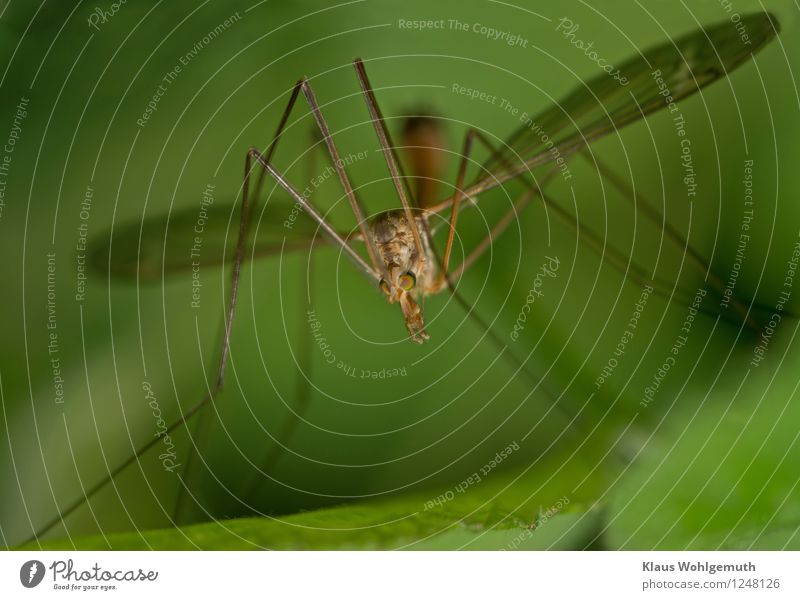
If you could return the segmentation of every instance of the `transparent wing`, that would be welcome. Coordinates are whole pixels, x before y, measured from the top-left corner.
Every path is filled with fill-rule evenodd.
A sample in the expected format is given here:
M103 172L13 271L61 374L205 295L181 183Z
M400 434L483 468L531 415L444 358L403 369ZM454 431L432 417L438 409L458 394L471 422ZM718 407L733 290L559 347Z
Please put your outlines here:
M624 85L604 72L575 89L561 101L528 120L508 138L502 148L486 162L481 177L465 191L471 197L543 164L563 159L593 141L691 95L708 84L723 77L748 60L777 35L778 27L776 19L768 13L757 13L742 17L738 27L728 20L650 49L622 64L619 69L629 82ZM749 45L740 36L741 25L748 35ZM446 200L433 209L442 210L450 205Z
M92 242L91 262L94 268L115 278L135 280L137 276L140 282L160 280L162 276L193 269L193 263L198 263L204 267L232 263L239 229L239 208L232 205L219 205L215 203L207 208L201 216L196 207L115 227ZM305 212L298 208L288 199L271 199L262 210L258 207L252 217L258 221L246 245L253 250L246 253L245 261L253 255L259 256L306 247L313 238L315 243L326 244L326 238L317 234L318 228Z

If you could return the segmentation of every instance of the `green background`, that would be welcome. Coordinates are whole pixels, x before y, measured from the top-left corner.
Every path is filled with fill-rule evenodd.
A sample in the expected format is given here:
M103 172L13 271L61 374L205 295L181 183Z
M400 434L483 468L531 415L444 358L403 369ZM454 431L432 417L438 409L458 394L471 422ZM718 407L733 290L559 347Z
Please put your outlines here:
M642 287L602 261L571 229L534 203L461 280L459 290L491 334L446 294L426 299L429 344L409 344L400 316L338 252L315 243L311 270L307 252L268 257L244 268L225 390L203 416L173 435L179 462L193 457L176 531L174 509L181 483L151 450L31 547L205 548L798 548L799 537L796 320L785 316L759 368L748 367L764 321L752 331L727 316L698 316L686 346L647 409L639 401L672 346L688 311L684 303L653 295L617 369L598 391L593 384L624 332ZM121 254L133 252L129 224L170 214L195 214L207 183L215 184L215 231L232 241L246 148L266 148L296 79L309 76L342 155L368 151L348 172L371 213L398 206L350 62L362 55L390 129L397 135L404 115L424 110L441 117L449 149L441 194L453 183L464 130L473 125L499 141L520 123L497 106L452 93L455 83L502 97L522 110L535 114L599 70L554 28L567 15L610 63L621 63L638 50L730 17L717 2L580 3L390 2L147 3L130 0L96 32L86 23L96 4L9 6L0 19L3 63L0 140L21 97L31 98L11 166L0 226L4 311L0 311L2 414L0 533L6 547L18 546L155 434L157 426L141 384L149 381L169 422L198 401L213 381L228 271L204 265L201 309L191 309L191 274L184 271L138 284L89 270L86 300L75 301L77 226L87 184L95 190L89 219L90 249L103 249L112 228ZM798 235L800 101L791 60L800 50L794 12L777 2L767 4L782 24L780 38L734 74L682 103L699 183L698 197L687 203L677 136L669 115L658 114L592 146L712 263L714 274L726 282L734 264L743 208L743 160L754 160L754 221L735 291L742 303L774 304ZM692 296L703 276L668 239L578 158L571 162L573 190L556 178L550 193L589 229L639 264ZM328 164L307 150L312 122L301 100L274 161L296 182ZM455 259L474 246L523 188L514 183L488 194L461 219ZM66 400L55 404L47 342L47 252L55 252L57 329ZM524 49L459 30L408 31L398 21L452 19L517 33L529 41ZM144 128L136 124L166 73L219 23L238 12L240 18L197 52L166 90ZM508 336L546 255L560 258L558 277L548 279L518 342ZM339 186L330 179L312 197L342 231L354 227ZM329 347L358 377L326 363L305 319L313 308ZM463 493L455 489L513 442L520 448ZM261 241L281 230L278 209L256 223ZM362 380L359 373L387 368L407 373L389 380ZM425 511L426 503L450 491L454 499ZM268 185L275 207L285 207L286 197ZM735 11L757 10L758 2L736 2ZM564 497L569 501L550 518L541 517ZM298 409L303 420L285 435Z

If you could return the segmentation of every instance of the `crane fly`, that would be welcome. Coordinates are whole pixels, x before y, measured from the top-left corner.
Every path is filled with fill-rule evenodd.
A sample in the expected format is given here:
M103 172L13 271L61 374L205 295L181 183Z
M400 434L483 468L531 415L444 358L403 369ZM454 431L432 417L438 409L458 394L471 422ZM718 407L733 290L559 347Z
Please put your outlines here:
M558 170L552 163L580 152L593 142L693 94L742 65L777 35L778 23L768 12L743 16L738 27L726 20L639 53L618 67L628 80L626 86L604 72L584 83L532 119L537 128L524 123L500 146L472 127L464 135L453 194L438 200L431 195L440 164L432 151L437 134L434 120L423 117L408 120L403 136L411 176L406 176L361 58L352 63L400 206L367 220L363 203L354 189L309 80L305 77L296 82L271 142L264 152L252 147L246 152L238 232L233 255L220 262L232 261L231 290L225 313L223 338L216 380L204 397L169 426L168 432L175 430L217 396L223 385L242 263L246 256L263 256L298 247L322 233L328 243L341 251L390 304L398 304L411 341L421 344L429 339L422 310L424 297L446 291L456 294L453 283L485 252L495 238L537 197L564 219L571 219L542 189ZM350 233L334 228L318 209L273 163L273 158L295 104L302 94L308 106L357 225ZM149 220L112 234L114 239L95 253L96 265L110 275L145 281L188 267L184 260L167 251L164 235L168 226L171 247L185 246L189 239L181 233L194 222L195 213L179 212L164 219ZM460 209L474 206L485 192L517 178L527 187L511 208L455 268L450 263ZM268 175L310 219L289 231L280 225L293 204L270 199L261 215L265 226L256 240L250 228L255 204ZM35 533L41 536L79 507L160 439L155 437L148 442ZM467 169L475 144L482 144L489 153L476 179L467 181ZM441 254L436 250L431 219L435 216L446 217L447 237ZM679 231L669 230L669 234L690 249L689 256L708 271L702 257L688 246ZM549 166L550 170L539 181L528 177L535 168ZM210 216L230 216L231 207L212 206ZM613 176L593 158L602 175ZM598 241L590 235L580 238L591 245ZM742 27L749 33L747 43L739 36ZM656 215L650 215L661 227L667 227ZM741 318L746 321L747 311L740 305ZM604 257L614 263L614 252ZM227 234L220 244L227 245Z

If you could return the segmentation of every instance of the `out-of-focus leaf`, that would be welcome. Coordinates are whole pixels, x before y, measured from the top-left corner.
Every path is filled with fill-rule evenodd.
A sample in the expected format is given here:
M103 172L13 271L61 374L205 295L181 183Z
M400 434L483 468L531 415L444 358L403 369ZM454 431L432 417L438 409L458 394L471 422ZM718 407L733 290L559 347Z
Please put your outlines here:
M781 378L772 379L773 373L765 370L754 373L740 391L728 385L715 391L707 398L693 397L694 407L687 403L668 420L668 428L644 447L637 461L614 494L609 517L608 540L612 548L629 549L699 550L726 549L800 549L800 479L797 466L800 462L800 436L797 425L800 420L800 411L794 378L788 377L787 361L797 362L793 356L780 366ZM784 349L774 343L769 349L770 357L776 365ZM768 369L768 362L759 368Z
M476 484L425 493L420 492L383 500L355 503L283 517L267 517L223 520L178 528L46 541L28 548L58 549L143 549L175 550L188 549L429 549L463 547L469 549L581 549L599 536L601 512L591 509L604 488L603 470L578 460L567 462L549 460L540 462L539 467L521 472L491 474ZM558 477L551 476L558 469Z

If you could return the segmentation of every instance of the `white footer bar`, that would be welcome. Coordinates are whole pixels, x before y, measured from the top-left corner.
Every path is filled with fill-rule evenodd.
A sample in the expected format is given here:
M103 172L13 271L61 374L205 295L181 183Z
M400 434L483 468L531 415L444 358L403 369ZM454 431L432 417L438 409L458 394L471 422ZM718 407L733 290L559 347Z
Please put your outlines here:
M477 598L623 598L670 597L800 599L800 553L788 552L394 552L50 552L0 552L0 594L1 598L68 597L147 598L216 598L223 600L241 597L356 599Z

